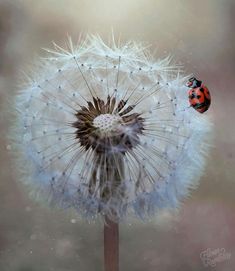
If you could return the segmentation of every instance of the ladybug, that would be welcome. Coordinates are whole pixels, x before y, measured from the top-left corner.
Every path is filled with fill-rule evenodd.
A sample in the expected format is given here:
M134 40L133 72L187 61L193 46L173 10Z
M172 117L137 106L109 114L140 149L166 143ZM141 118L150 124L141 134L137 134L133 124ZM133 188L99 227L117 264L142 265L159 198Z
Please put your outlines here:
M193 77L189 79L186 85L190 88L188 92L188 96L190 105L197 111L201 113L203 113L208 110L209 107L211 103L211 98L210 93L207 87L203 84L201 83L203 82L198 80L194 77Z

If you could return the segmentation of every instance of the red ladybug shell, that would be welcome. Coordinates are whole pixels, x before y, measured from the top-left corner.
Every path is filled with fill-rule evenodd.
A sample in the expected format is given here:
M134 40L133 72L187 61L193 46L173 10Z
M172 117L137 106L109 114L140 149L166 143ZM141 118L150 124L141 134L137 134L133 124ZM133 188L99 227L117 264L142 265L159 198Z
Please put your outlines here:
M204 85L203 84L199 87L193 88L188 91L188 93L189 101L192 107L197 111L201 113L203 113L208 110L209 107L211 102L211 97L208 88Z

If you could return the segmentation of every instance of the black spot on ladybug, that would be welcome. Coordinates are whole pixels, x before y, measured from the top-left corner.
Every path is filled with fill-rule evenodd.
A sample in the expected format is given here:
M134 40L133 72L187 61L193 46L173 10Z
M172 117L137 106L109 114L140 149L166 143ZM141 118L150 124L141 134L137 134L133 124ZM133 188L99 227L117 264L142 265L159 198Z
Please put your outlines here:
M197 99L200 99L201 97L201 95L197 95Z
M191 100L192 99L195 98L195 94L193 93L189 96Z
M200 91L203 92L204 92L204 88L200 88Z

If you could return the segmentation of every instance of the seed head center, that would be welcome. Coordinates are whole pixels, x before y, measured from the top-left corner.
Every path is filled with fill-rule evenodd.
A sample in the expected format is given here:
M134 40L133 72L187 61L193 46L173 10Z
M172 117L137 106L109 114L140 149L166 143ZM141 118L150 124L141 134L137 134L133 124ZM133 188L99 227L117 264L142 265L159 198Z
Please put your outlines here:
M122 119L119 115L111 114L102 114L93 119L93 126L99 130L100 134L105 135L110 135L114 134L118 132L121 124L122 123Z

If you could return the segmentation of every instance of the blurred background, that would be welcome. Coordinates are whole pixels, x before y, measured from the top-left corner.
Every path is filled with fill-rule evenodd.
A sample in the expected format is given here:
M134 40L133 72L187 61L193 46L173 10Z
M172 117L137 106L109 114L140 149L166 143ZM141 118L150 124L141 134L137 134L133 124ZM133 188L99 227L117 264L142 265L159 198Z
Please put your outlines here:
M19 71L36 56L42 53L41 47L51 47L52 40L63 46L69 33L75 42L81 33L100 34L106 41L110 38L112 29L116 37L123 41L131 39L150 44L153 51L157 48L157 56L162 57L172 53L177 61L183 63L187 73L192 73L205 82L212 94L212 106L207 114L214 120L214 136L211 153L199 187L184 203L180 211L173 215L164 214L148 223L137 221L130 221L120 226L120 270L141 271L170 271L197 271L206 270L233 271L235 264L235 117L234 103L235 99L234 87L235 83L235 37L234 33L235 17L235 0L229 0L111 0L13 0L0 0L0 143L0 271L99 271L103 270L103 242L102 223L98 221L88 224L71 211L52 210L31 201L11 171L10 153L11 147L10 143L6 138L12 118L6 104L13 101L16 90ZM210 256L218 261L215 266L206 266L200 258L200 253L211 248L215 255ZM216 248L229 256L220 258Z

